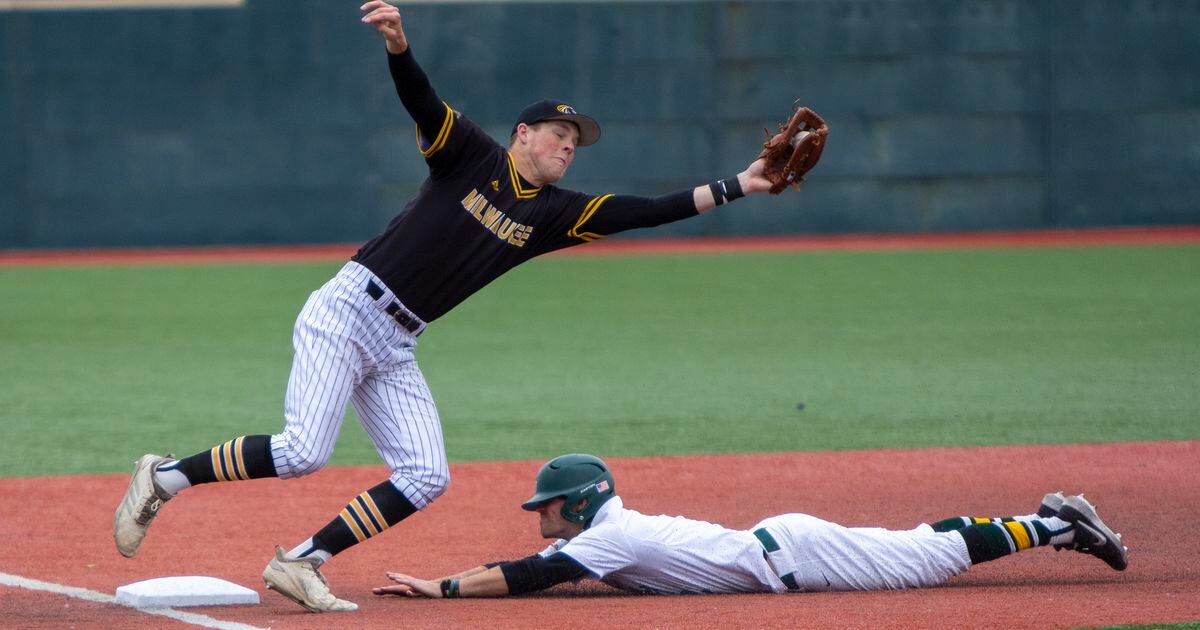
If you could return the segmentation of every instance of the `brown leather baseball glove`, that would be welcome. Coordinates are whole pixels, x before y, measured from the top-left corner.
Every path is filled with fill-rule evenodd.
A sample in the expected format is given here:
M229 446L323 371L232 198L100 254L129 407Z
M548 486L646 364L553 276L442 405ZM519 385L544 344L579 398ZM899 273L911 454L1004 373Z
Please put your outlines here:
M768 130L764 129L769 137L758 157L766 160L764 167L764 176L772 182L769 192L775 195L779 194L790 185L798 190L805 174L817 164L825 145L829 127L816 113L805 107L801 107L793 104L794 113L788 121L779 126L779 132L772 136Z

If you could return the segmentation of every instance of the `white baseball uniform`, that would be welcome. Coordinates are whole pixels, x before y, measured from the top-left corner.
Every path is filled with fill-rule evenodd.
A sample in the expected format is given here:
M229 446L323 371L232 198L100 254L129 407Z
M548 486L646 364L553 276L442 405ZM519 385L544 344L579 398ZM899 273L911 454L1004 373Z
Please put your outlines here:
M750 530L732 530L715 524L676 516L648 516L624 507L620 497L613 497L601 507L590 526L570 541L558 540L539 554L545 557L560 551L571 557L598 579L617 588L642 592L669 594L737 592L832 591L890 589L939 585L971 565L965 540L956 532L937 533L927 524L911 530L896 531L879 528L849 528L804 514L786 514L765 519Z

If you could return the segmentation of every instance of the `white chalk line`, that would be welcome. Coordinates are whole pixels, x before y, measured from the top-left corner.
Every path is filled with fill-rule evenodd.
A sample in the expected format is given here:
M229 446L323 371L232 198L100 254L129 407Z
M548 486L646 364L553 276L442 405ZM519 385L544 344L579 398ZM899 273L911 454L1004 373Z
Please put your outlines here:
M38 591L49 592L83 600L127 607L124 603L118 601L115 596L79 587L73 587L0 572L0 585L4 585ZM128 608L146 614L162 616L193 625L221 630L270 630L241 623L220 620L205 615L181 611L170 608Z

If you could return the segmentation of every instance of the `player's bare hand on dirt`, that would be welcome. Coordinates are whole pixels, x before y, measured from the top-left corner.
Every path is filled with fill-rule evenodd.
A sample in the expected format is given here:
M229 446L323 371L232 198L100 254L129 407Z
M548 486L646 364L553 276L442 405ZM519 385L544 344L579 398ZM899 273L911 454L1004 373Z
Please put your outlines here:
M416 596L412 591L410 587L402 585L388 585L390 586L375 587L371 590L375 595L384 596L392 595L399 596Z
M373 0L361 6L360 10L367 14L361 19L365 23L374 26L384 38L388 51L392 54L401 54L407 50L408 44L403 29L399 9L383 0Z
M744 192L748 194L767 191L772 187L772 182L764 176L765 159L761 158L751 163L747 169L738 175L739 184Z
M397 584L374 588L373 593L377 595L398 595L414 597L442 598L439 582L437 582L415 578L407 575L388 571L387 577Z

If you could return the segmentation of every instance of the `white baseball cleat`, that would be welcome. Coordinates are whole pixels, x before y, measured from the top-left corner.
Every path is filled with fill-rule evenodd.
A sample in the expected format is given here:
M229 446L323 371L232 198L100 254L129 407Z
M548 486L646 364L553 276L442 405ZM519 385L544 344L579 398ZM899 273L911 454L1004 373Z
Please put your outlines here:
M1047 493L1043 498L1036 515L1043 518L1057 517L1062 506L1065 500L1064 494L1060 491Z
M312 612L349 612L357 610L357 603L339 599L332 594L324 577L319 570L320 561L315 558L287 558L281 547L277 546L275 556L266 567L262 575L268 589L273 589Z
M133 473L125 494L114 514L114 539L118 550L123 556L130 558L134 556L143 540L150 524L156 516L163 503L172 498L171 494L153 481L153 471L164 462L170 461L168 457L147 454L135 461Z
M1120 534L1113 532L1099 517L1094 506L1080 495L1066 497L1059 513L1060 518L1075 525L1075 538L1068 548L1100 558L1112 568L1119 571L1126 569L1128 564L1127 549L1124 545Z

